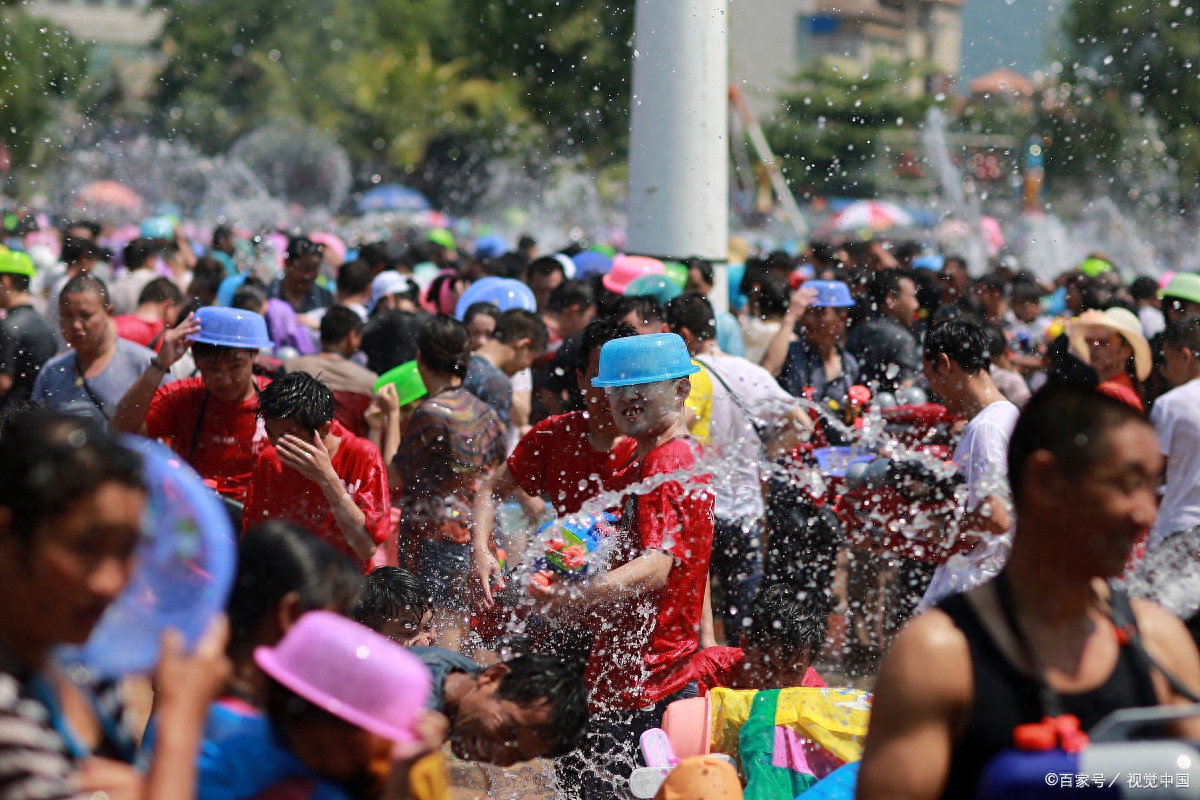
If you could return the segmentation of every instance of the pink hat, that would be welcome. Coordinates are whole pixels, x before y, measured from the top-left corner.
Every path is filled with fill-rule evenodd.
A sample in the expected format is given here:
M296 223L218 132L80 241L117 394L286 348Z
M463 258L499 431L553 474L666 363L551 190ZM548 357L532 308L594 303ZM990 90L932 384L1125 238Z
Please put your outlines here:
M303 615L274 648L258 647L254 653L255 662L270 676L309 702L362 729L394 742L411 743L417 739L412 729L426 703L432 687L432 677L422 662L404 648L381 635L349 619L327 611L313 611Z
M656 259L643 256L633 256L621 254L614 258L611 270L602 279L603 286L614 293L623 294L625 290L632 281L645 275L658 274L665 274L665 268L662 262Z

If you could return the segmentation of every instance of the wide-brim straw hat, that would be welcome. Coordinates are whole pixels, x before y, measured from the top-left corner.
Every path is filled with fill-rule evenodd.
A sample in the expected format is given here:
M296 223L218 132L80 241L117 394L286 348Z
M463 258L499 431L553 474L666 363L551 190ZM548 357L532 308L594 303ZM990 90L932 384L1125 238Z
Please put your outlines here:
M1091 357L1086 339L1086 329L1095 327L1106 328L1118 332L1130 345L1133 351L1136 373L1139 381L1144 381L1149 376L1153 362L1150 347L1143 333L1141 324L1137 316L1124 308L1114 307L1104 311L1087 310L1067 325L1067 334L1073 347L1086 357Z

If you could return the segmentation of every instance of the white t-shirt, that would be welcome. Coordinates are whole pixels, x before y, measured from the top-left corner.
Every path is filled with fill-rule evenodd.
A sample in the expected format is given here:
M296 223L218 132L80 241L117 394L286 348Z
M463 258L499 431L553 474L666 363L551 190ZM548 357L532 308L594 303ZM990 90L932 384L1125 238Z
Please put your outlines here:
M1160 310L1150 306L1142 306L1138 311L1138 317L1143 329L1144 336L1148 339L1152 338L1165 330L1166 325L1164 316Z
M1166 393L1155 401L1150 417L1157 434L1160 452L1168 459L1165 487L1156 524L1150 536L1149 547L1153 548L1169 534L1200 525L1200 380L1192 380Z
M722 354L700 356L696 358L712 375L712 409L707 450L712 449L712 457L721 461L714 473L714 515L726 521L761 517L765 511L760 480L760 461L763 457L762 442L747 416L730 397L717 375L730 387L748 413L773 432L777 430L790 410L797 405L795 398L780 387L777 382L766 370L744 358Z
M968 492L968 510L974 510L985 498L995 496L1009 503L1011 494L1007 480L1007 458L1009 441L1020 412L1012 402L1000 401L987 406L967 424L954 454L954 461L965 478ZM978 544L970 551L952 556L944 563L939 565L918 609L923 611L951 594L965 592L995 577L1006 563L1011 547L1011 530Z

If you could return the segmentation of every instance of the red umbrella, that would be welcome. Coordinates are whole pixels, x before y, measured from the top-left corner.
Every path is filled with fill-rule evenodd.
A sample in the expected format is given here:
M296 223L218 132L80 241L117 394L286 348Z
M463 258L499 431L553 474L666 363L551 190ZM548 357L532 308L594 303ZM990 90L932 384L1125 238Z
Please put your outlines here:
M128 209L136 209L142 205L142 199L138 193L120 183L110 180L101 180L86 185L78 191L75 204L77 207L86 206L107 206Z

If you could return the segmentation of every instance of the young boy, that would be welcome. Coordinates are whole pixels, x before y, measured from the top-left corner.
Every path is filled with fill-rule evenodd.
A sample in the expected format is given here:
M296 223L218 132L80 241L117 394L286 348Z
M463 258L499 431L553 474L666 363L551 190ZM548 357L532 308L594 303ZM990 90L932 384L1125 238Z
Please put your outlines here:
M583 779L584 797L612 797L628 775L632 752L642 732L660 724L666 705L684 695L691 678L691 655L696 652L713 538L713 500L710 474L694 475L700 448L688 434L682 411L691 388L688 376L697 372L681 336L661 333L641 335L607 342L600 350L599 375L591 384L606 390L618 430L636 441L638 462L624 477L642 484L625 497L609 572L579 583L554 581L544 588L531 584L531 593L553 614L585 609L597 632L585 676L594 713L585 750L599 768L589 769ZM656 369L648 370L646 364L653 359Z
M358 604L353 613L353 619L405 647L432 646L436 638L433 622L433 611L429 595L419 577L403 568L384 566L376 569L364 579Z
M749 610L750 628L739 633L739 647L710 647L696 653L691 661L703 694L710 688L756 689L760 690L796 687L826 687L825 683L811 665L823 647L827 631L827 618L818 606L799 600L796 589L777 582L761 589Z
M385 541L390 521L387 471L379 451L367 441L351 433L334 420L334 400L332 390L306 372L289 373L262 390L257 404L270 444L260 455L252 473L243 516L243 527L247 530L266 519L279 518L297 522L359 562L365 572L377 546Z

